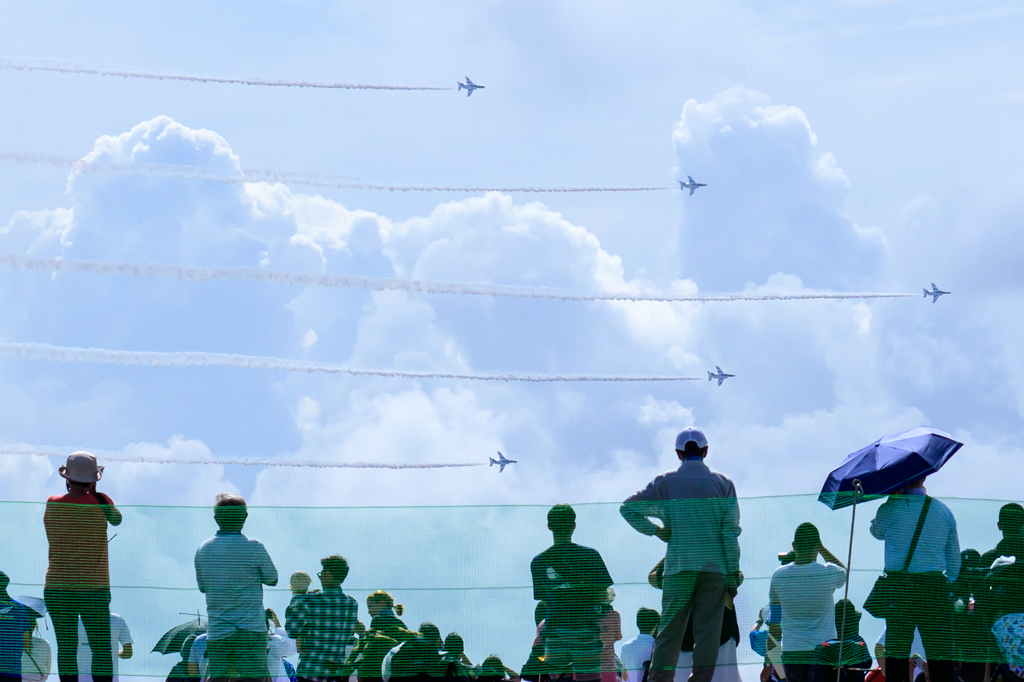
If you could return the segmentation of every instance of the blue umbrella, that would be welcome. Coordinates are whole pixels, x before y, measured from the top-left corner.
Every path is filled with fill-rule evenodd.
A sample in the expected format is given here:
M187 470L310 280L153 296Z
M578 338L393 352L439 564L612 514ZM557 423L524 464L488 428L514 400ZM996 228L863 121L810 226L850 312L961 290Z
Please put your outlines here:
M860 481L861 489L857 494L857 502L862 502L892 494L913 482L938 471L963 445L942 431L922 426L897 434L886 436L866 447L846 457L842 464L829 475L819 496L819 501L836 510L854 504L854 481Z
M846 457L840 466L830 473L819 496L819 500L834 510L852 505L850 542L848 551L847 574L844 599L848 599L850 570L852 559L856 506L859 502L875 499L897 492L909 484L938 471L963 445L942 431L922 426L901 433L885 436L868 446ZM840 638L837 667L837 675L842 663L846 624L845 608L839 630Z

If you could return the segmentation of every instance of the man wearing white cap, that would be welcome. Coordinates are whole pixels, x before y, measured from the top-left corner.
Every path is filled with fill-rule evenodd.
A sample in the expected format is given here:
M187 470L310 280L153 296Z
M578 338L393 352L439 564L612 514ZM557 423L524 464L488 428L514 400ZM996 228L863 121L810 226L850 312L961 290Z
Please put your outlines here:
M58 672L62 682L77 682L78 622L80 617L93 651L110 651L110 583L109 578L107 524L118 526L123 518L108 496L96 491L96 484L102 477L103 470L91 453L80 451L71 454L58 472L66 481L67 494L48 498L44 515L44 525L49 545L49 563L45 580L44 597L54 628L58 651ZM110 682L114 673L110 656L94 656L91 671L95 682Z
M664 566L662 616L650 667L650 682L669 682L673 680L688 620L693 614L694 649L691 682L711 682L719 650L723 611L727 593L734 594L742 578L739 569L739 512L734 484L725 476L709 469L704 461L708 451L708 442L700 430L688 427L677 436L675 448L681 464L678 469L658 476L642 490L627 499L619 510L627 522L642 534L655 536L668 544ZM660 519L662 526L651 523L650 518Z

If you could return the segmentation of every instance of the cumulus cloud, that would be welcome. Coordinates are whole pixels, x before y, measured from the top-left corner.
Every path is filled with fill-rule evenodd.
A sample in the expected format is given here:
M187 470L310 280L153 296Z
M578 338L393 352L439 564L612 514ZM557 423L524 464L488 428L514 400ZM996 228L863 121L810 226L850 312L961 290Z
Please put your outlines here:
M732 292L750 282L759 283L778 271L797 274L812 287L858 288L875 276L882 256L881 238L875 231L858 229L843 213L850 183L832 153L823 150L804 112L795 106L772 104L767 95L736 85L705 102L687 101L673 131L679 176L691 175L709 185L692 198L686 196L679 251L684 273L707 289Z
M424 563L419 577L437 587L457 559L469 575L488 575L504 565L520 567L546 542L542 513L549 502L616 502L677 462L671 446L678 428L697 424L710 436L712 466L733 476L742 496L813 492L842 457L882 434L926 423L954 430L968 445L930 486L938 494L1012 495L1021 444L1008 433L1024 413L1024 366L1018 361L1016 325L1000 324L1020 301L1010 294L967 309L916 300L716 304L541 301L280 287L256 282L191 283L160 280L124 280L0 272L0 331L6 340L144 350L203 350L289 357L389 368L491 371L644 373L699 372L719 364L737 378L675 386L509 386L343 377L288 376L211 368L173 370L43 365L5 358L0 429L8 442L72 443L157 457L237 455L331 461L483 463L499 449L519 464L444 471L321 471L110 464L104 483L120 502L206 505L219 490L240 489L254 505L383 506L389 511L268 509L252 532L265 533L283 570L310 569L321 552L352 551L355 589L400 583L412 560ZM0 235L3 251L38 256L260 267L370 276L552 286L580 291L793 293L916 285L930 267L953 267L957 259L927 246L931 234L954 234L959 225L931 199L918 199L883 229L858 226L843 213L854 184L798 107L774 104L763 93L734 87L705 102L687 101L673 134L679 172L710 184L683 202L676 278L662 283L646 280L642 262L628 262L607 248L591 230L551 207L495 193L440 204L424 215L398 219L273 183L224 184L189 178L119 177L71 174L66 207L16 212ZM236 173L241 163L222 136L161 117L96 142L93 161L185 163ZM580 540L604 547L617 580L641 583L658 550L622 524L613 505L582 506ZM7 498L39 499L61 487L47 459L0 457L0 490ZM175 551L146 546L146 571L188 580L188 555L210 522L205 509L174 530ZM451 604L442 594L415 596L425 618L433 608L460 622L483 610L508 606L529 620L529 594ZM795 516L825 514L810 498L800 498L773 527L757 514L745 518L744 542L784 544ZM528 504L538 507L402 511L405 505ZM989 250L964 243L963 260L982 264ZM837 516L822 515L831 538L841 536ZM974 465L1009 473L994 485ZM767 570L752 554L751 577ZM623 609L641 603L624 590ZM305 528L315 518L315 543Z

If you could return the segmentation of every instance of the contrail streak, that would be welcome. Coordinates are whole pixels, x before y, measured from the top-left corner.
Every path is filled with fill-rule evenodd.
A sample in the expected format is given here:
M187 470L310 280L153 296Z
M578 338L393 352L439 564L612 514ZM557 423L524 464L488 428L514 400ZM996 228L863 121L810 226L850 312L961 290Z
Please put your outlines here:
M212 77L142 71L133 69L122 69L95 67L67 62L47 60L9 59L0 59L0 69L24 71L45 71L70 74L82 74L156 80L170 80L203 83L233 84L257 86L307 88L322 89L429 91L455 90L455 87L412 86L366 84L339 82L316 82L301 80L277 80L257 78L248 79L238 78Z
M330 188L401 192L453 192L478 193L494 191L508 193L589 193L612 192L646 192L672 190L672 186L630 186L546 187L528 186L506 187L478 186L441 186L378 184L349 181L338 177L269 169L244 169L233 175L225 174L199 167L164 164L136 164L92 163L72 158L32 153L1 153L0 161L40 164L47 164L84 173L207 180L229 183L268 182Z
M183 281L254 281L299 286L334 287L377 291L392 290L436 294L465 295L582 301L681 302L712 302L918 298L917 293L838 293L778 294L743 294L676 296L658 294L610 293L578 293L543 287L426 281L325 274L311 274L246 267L197 267L151 263L82 261L60 259L42 259L0 253L0 266L22 271L63 272L102 275L123 275L148 278L168 278Z
M658 382L703 381L703 377L663 376L571 375L551 375L520 373L460 373L353 368L336 365L263 356L201 352L147 352L53 346L49 344L0 342L0 356L45 360L57 362L77 362L158 367L218 366L360 376L377 376L391 378L436 379L543 383L564 382Z
M279 460L256 458L221 458L215 459L133 456L128 456L120 453L89 450L106 462L160 464L268 466L274 467L368 469L429 469L460 468L484 466L484 463L425 463L337 462L305 460ZM63 449L23 445L0 445L0 455L47 457L65 457L73 450L69 448Z

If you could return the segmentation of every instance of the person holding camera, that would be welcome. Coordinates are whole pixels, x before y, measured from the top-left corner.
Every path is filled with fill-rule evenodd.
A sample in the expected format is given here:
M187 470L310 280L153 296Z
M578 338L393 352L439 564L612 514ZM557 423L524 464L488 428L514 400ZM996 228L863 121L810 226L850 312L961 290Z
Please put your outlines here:
M49 546L49 563L45 579L44 600L53 624L58 652L58 672L62 682L77 682L79 637L78 623L80 618L86 632L88 643L94 652L111 652L110 580L109 575L107 525L119 526L123 517L108 495L97 492L96 485L101 480L104 468L98 465L95 455L84 451L78 451L71 454L57 472L66 482L66 494L48 497L44 514L44 525ZM91 671L94 682L111 682L114 673L111 655L92 656Z
M844 585L847 573L843 563L822 545L818 529L812 523L802 523L796 529L793 544L794 560L778 568L772 576L769 595L772 610L776 612L770 620L769 631L774 639L781 641L783 665L787 682L822 682L822 671L818 648L821 643L837 638L833 592ZM770 675L771 665L767 661L760 678L766 682ZM820 553L827 563L823 564L816 561Z

